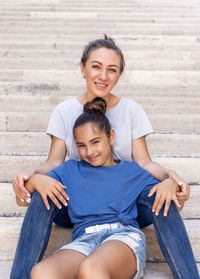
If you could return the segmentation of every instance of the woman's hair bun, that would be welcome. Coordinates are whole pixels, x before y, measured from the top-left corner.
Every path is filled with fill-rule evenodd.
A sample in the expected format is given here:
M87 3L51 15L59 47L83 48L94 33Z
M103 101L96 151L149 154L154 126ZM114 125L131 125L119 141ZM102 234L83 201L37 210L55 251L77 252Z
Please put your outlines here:
M107 105L105 100L99 97L96 97L95 99L89 102L85 103L84 108L83 106L83 111L86 112L90 112L95 111L102 112L100 113L105 114L106 110L106 107Z
M112 38L107 36L108 35L104 33L104 39L110 41L114 44L115 44L115 42Z

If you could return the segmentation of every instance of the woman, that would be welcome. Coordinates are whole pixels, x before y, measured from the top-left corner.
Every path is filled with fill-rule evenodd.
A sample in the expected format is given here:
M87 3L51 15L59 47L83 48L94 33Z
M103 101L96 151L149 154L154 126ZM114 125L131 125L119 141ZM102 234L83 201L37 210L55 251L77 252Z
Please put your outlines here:
M168 195L167 188L173 180L180 184L177 196L180 200L187 200L189 196L189 186L172 171L168 171L156 163L151 160L146 144L145 136L153 131L146 116L140 106L128 99L115 96L111 92L114 87L117 83L124 69L124 59L121 50L116 46L114 42L106 37L104 40L97 40L91 43L84 49L81 61L81 71L86 81L87 89L86 93L76 98L64 102L57 106L52 115L47 132L52 136L51 147L47 161L36 170L24 176L20 175L13 180L13 187L17 197L18 204L23 205L29 205L31 193L24 186L24 182L28 179L35 173L45 174L64 162L67 151L70 159L75 159L79 158L73 139L72 129L75 119L82 113L83 105L96 97L101 97L105 99L107 103L107 116L116 132L116 141L113 148L116 159L133 160L149 172L161 182L158 186L155 201L154 197L148 198L149 191L152 196L151 187L146 187L142 192L137 200L138 212L138 222L141 228L153 223L156 231L160 247L170 267L175 278L191 278L193 262L194 258L192 252L182 219L173 209L172 205L168 214L169 202L172 197ZM51 177L46 177L43 181L44 193L41 193L42 198L49 210L45 210L44 204L37 192L33 194L31 203L26 214L20 235L17 249L11 275L11 279L20 278L29 278L31 269L34 264L41 260L47 245L53 221L64 227L69 227L69 220L66 214L66 208L60 206L66 204L66 194L63 188L59 185ZM184 255L184 251L190 251L191 257L187 258L187 263ZM34 242L34 251L30 250ZM182 246L182 251L180 251L180 243ZM162 206L165 201L164 211ZM31 230L32 234L26 232ZM176 222L176 228L173 227ZM190 264L188 260L192 259ZM48 202L47 195L50 199ZM47 205L51 202L51 206ZM169 239L172 241L165 241Z

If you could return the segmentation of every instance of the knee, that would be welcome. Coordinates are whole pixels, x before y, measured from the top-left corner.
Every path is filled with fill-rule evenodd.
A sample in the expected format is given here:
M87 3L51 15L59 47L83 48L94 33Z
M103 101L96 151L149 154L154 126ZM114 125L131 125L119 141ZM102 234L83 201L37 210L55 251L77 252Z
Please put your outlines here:
M88 260L83 260L80 264L78 270L78 279L84 279L89 278L90 275L92 270L92 263Z
M37 264L36 264L33 268L31 272L31 279L35 279L42 278L42 272L43 268L41 264L39 263Z
M98 265L98 263L97 263L92 260L88 258L84 259L79 266L78 270L78 274L77 278L80 279L87 279L100 278L104 278L101 275L103 271ZM98 278L97 276L98 274Z

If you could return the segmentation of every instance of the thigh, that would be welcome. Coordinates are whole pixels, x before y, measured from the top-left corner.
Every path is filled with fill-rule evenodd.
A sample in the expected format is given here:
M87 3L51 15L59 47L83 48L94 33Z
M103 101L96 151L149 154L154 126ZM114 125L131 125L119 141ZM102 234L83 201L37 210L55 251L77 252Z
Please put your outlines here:
M39 263L35 265L31 273L31 278L34 279L41 279L39 278L48 279L75 279L77 276L78 267L85 257L84 255L76 251L72 250L62 250L52 255Z
M105 242L93 251L82 263L89 262L90 265L95 267L99 273L102 272L102 274L106 274L109 275L101 278L129 279L133 277L137 270L136 263L136 259L134 254L132 250L129 246L122 242L118 240L111 240Z

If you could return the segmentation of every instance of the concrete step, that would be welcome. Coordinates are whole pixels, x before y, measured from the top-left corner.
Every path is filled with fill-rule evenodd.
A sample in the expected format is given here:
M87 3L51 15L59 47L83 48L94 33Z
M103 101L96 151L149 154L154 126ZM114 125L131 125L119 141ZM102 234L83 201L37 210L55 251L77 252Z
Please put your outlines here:
M73 13L95 13L93 12L99 13L110 14L123 12L126 13L132 13L130 14L140 13L155 14L153 13L162 14L170 14L170 13L174 15L179 14L197 14L199 7L199 3L196 2L189 5L179 5L181 6L175 5L153 5L150 4L144 5L129 2L122 2L124 3L116 2L112 2L116 5L112 7L111 3L105 3L105 7L100 4L100 3L92 5L94 2L85 3L81 2L64 4L62 3L53 5L31 5L29 2L29 5L24 5L22 2L22 5L15 5L18 7L17 14L22 14L30 11L33 13L38 15L44 13L66 13L64 14ZM15 11L13 6L4 6L1 13L4 14L10 14L14 15L14 11ZM51 8L54 7L54 9ZM127 10L128 7L128 12Z
M50 112L48 113L26 112L27 113L21 112L0 112L0 132L37 132L46 131L48 124L50 116ZM200 134L199 124L200 118L200 114L184 114L186 113L178 114L157 114L148 114L150 120L154 129L155 133L168 134L166 133L189 134L193 133L196 134ZM188 125L183 125L184 122Z
M196 35L200 35L200 25L191 25L191 26L184 24L177 24L175 29L174 24L163 26L164 24L141 24L140 25L136 24L132 26L123 27L119 25L111 29L107 29L107 33L108 32L114 35L112 36L124 34L128 36L131 32L137 35ZM52 34L53 31L58 35L74 35L78 36L81 32L88 36L91 32L94 36L98 36L106 31L104 26L97 28L93 28L88 31L88 28L83 29L75 28L64 30L62 28L58 28L55 31L53 27L50 29L40 29L39 34L41 35ZM11 34L16 35L16 33L23 34L38 34L38 30L33 28L33 29L6 28L0 28L0 34ZM77 18L77 20L81 20L81 18Z
M26 211L26 207L20 207L16 205L14 192L12 188L12 184L10 183L0 183L0 217L23 217ZM192 185L190 186L191 190L190 199L186 202L183 209L181 213L182 218L187 219L200 219L200 207L199 203L200 195L200 185Z
M1 234L0 241L0 260L13 260L14 255L21 226L23 218L19 217L10 217L8 218L4 217L0 217L0 236ZM71 241L71 230L58 227L59 226L53 226L52 232L49 243L47 248L46 255L52 254L56 250L63 245ZM147 260L155 262L162 262L164 259L162 255L159 247L157 241L153 227L151 225L142 231L145 233L147 241ZM191 242L196 261L199 262L200 260L200 224L199 220L184 220L185 225Z
M63 20L53 22L51 21L52 17L51 18L52 13L47 13L51 16L45 21L41 21L40 18L35 18L34 22L27 19L15 22L14 17L13 20L8 20L4 19L2 23L1 21L1 26L0 30L6 30L4 29L14 30L18 30L34 29L34 26L38 30L48 29L54 26L56 31L61 29L65 29L67 23L68 28L76 28L80 27L80 29L90 28L92 23L97 20L89 16L87 21L78 22L74 16L75 14L78 17L82 17L84 13L64 13ZM161 18L159 14L154 17L151 15L146 17L146 13L142 16L140 13L140 18L138 17L134 18L134 14L132 20L126 19L121 22L118 21L116 15L113 13L110 18L106 17L104 22L99 21L95 22L95 28L101 28L103 27L111 30L112 31L115 27L120 26L125 29L125 23L128 28L133 27L134 29L134 25L152 24L156 26L162 26L162 28L169 27L172 23L174 26L174 28L184 25L189 29L193 26L194 28L199 26L200 22L200 18L168 18L167 15ZM60 16L60 12L56 18L59 19ZM100 13L100 19L102 16Z
M43 132L0 132L0 154L3 155L26 156L33 156L48 155L50 143L50 137ZM147 141L149 149L151 155L157 156L178 157L200 157L200 150L199 146L200 138L200 134L198 135L190 134L192 135L168 134L152 134L147 137Z
M134 13L134 15L127 14L126 13L127 17L123 19L123 23L154 23L167 24L171 23L175 24L199 24L200 20L196 13L193 18L192 15L187 15L175 14L177 15L164 14L161 16L157 13L152 14L142 13ZM38 27L38 25L47 26L53 24L56 26L63 26L63 23L68 22L69 24L73 24L78 25L75 15L80 16L80 14L71 13L71 17L69 19L68 13L59 13L58 17L53 18L51 13L48 18L39 18L35 17L30 18L26 17L9 17L5 15L1 17L0 22L5 26L15 25L24 27L26 23L28 27L34 24ZM119 19L118 14L113 14L107 15L109 14L103 15L102 12L99 16L105 19L104 24L106 20L107 24L115 23L119 23ZM94 18L90 17L91 18L87 18L87 21L79 23L80 24L88 25L94 22ZM96 22L96 26L102 26L102 22Z
M10 50L6 49L0 49L0 57L2 58L2 62L16 62L20 59L25 62L27 60L28 61L37 58L40 62L40 60L44 61L50 59L51 62L56 59L60 61L66 60L70 62L79 63L81 58L82 50L81 45L78 49L73 50L73 54L70 50L57 50L55 47L53 50L23 49ZM123 52L125 57L125 62L132 63L136 61L142 61L140 62L148 61L153 61L155 58L158 62L168 62L173 61L182 62L184 61L189 63L192 62L200 62L200 51L186 51L164 50L166 49L160 50L126 50L126 48Z
M120 83L133 84L136 86L156 86L159 84L160 87L174 86L178 86L182 87L187 86L199 86L200 82L200 71L163 71L133 71L129 70L122 74ZM79 69L79 65L77 65L77 70L0 70L0 81L8 82L11 81L15 82L19 82L46 83L44 82L57 83L67 83L72 84L76 82L78 86L84 84L84 82Z
M73 50L80 49L89 41L97 38L91 35L91 34L86 36L81 34L77 37L73 36L65 36L65 37L53 35L54 36L46 36L46 41L40 41L41 37L40 38L38 34L38 41L37 36L25 35L20 34L16 37L6 34L2 34L0 42L0 48L6 49L9 48L15 49L15 50L20 48L35 49L51 48L59 50L60 49L65 50L73 48ZM113 38L117 41L116 42L123 50L128 49L133 50L137 47L140 46L139 50L143 49L148 51L149 49L156 50L158 46L165 50L169 46L171 51L176 47L180 49L184 50L184 47L188 46L188 51L192 51L190 48L196 47L196 50L199 51L198 47L199 45L199 36L169 36L165 35L161 36L150 36L152 35L145 36L128 34L130 36L118 35ZM102 34L99 35L102 37Z
M0 166L1 164L0 173L0 182L11 182L14 176L25 171L31 170L37 167L45 160L46 160L47 156L3 156L3 154L0 158ZM164 157L160 157L152 156L152 159L160 164L166 168L174 170L186 181L190 184L200 184L200 174L199 170L200 158L182 158Z
M188 11L188 14L196 13L199 6L199 2L195 1L188 1L184 3L180 1L176 2L175 0L173 3L171 1L165 2L167 4L160 3L162 2L155 3L155 1L151 2L145 1L139 2L123 1L125 2L115 1L107 2L102 0L102 2L105 6L105 13L111 13L117 11L119 12L121 8L123 12L128 10L125 9L129 7L129 11L133 13L140 11L144 13L150 12L153 13L158 13L161 9L163 13L167 13L171 12L176 14L177 13L183 13L184 11ZM25 2L15 2L17 9L17 13L29 10L33 11L35 10L40 11L59 12L63 11L68 12L66 11L72 12L73 10L78 11L86 11L90 12L95 10L100 12L104 11L101 3L93 3L93 1L88 1L84 2L80 1L75 1L77 2L70 1L66 3L60 2L49 3L43 2L37 3L33 2L28 4L24 1ZM6 6L1 0L1 4L3 7L2 11L6 11L14 12L14 8L11 4L12 2ZM115 6L113 8L112 3L115 3Z
M65 61L67 60L60 58L55 60L47 59L39 59L39 60L23 58L3 58L0 62L0 67L6 70L12 69L13 70L66 70L71 68L71 70L75 70L79 64L79 58ZM137 60L133 61L125 60L129 62L126 64L126 70L145 71L200 71L200 62L196 61L182 61L170 60L166 61L144 60Z
M79 83L74 86L74 83L66 83L63 79L63 82L55 82L51 81L47 82L43 81L39 82L35 81L23 81L17 82L9 80L5 81L0 81L0 95L5 95L28 96L51 96L55 97L66 96L66 92L69 92L70 96L76 96L81 93L85 92L85 84L83 80L78 77ZM171 84L165 85L159 83L151 84L147 85L143 83L143 84L126 83L121 80L117 86L112 92L120 96L129 97L141 96L139 97L153 97L151 96L161 97L166 96L171 97L176 97L180 96L185 97L195 97L199 96L200 86L199 84L197 85L188 84L176 85ZM147 72L140 71L141 75Z
M11 183L0 183L0 216L3 217L23 217L25 214L27 208L25 207L17 206L16 201L15 195Z
M147 136L147 141L149 148L150 153L154 156L181 157L199 157L200 159L200 135L189 135L169 134L170 135L162 134L153 134L148 137Z
M3 62L16 62L20 59L25 62L37 58L40 62L40 60L45 61L49 58L52 63L53 59L58 59L58 61L67 60L67 61L76 63L80 62L82 51L82 47L80 44L80 47L74 50L73 49L73 53L69 50L57 50L55 46L53 50L23 49L15 49L17 50L10 49L6 49L0 48L0 56ZM166 49L160 50L126 50L126 48L123 52L125 57L125 61L129 63L133 63L135 61L140 61L142 62L147 61L152 61L157 58L158 62L168 62L173 61L182 62L184 61L189 63L192 62L200 62L200 51L186 51L164 50Z
M49 136L42 132L42 133L38 132L34 133L33 132L27 133L10 132L2 133L0 132L0 154L3 155L31 156L35 156L48 155L49 148L50 144L51 141Z
M185 14L177 13L171 14L163 12L161 16L158 12L152 13L146 13L141 11L137 11L133 12L134 8L128 13L126 13L126 18L123 19L123 22L132 23L145 23L149 22L154 23L165 23L184 24L182 23L199 24L199 18L197 13L193 14L183 13ZM16 12L15 16L5 14L5 10L1 17L0 22L5 24L14 23L16 24L24 22L30 24L34 23L39 24L53 23L56 25L62 24L64 21L68 21L70 23L77 23L76 17L80 17L80 13L76 12L71 13L71 17L67 16L70 14L67 12L58 13L54 12L54 15L58 16L53 18L52 13L48 13L49 17L44 18L42 17L36 17L32 16L31 18L27 16L19 16ZM99 17L104 18L105 21L109 23L111 22L115 22L119 23L118 18L119 20L119 14L110 12L105 14L102 13L98 14ZM87 18L86 24L95 21L91 16ZM102 23L96 22L97 26ZM81 25L84 22L80 22Z
M170 270L167 264L165 263L159 263L147 262L146 265L144 272L144 279L152 279L156 278L163 279L171 279L173 278L171 274ZM9 275L11 268L12 265L12 261L0 261L0 278L3 279L9 279ZM198 263L198 267L200 271L200 266Z
M153 126L155 132L157 133L161 133L165 134L170 133L177 133L184 134L186 133L191 134L189 133L199 134L200 132L199 123L200 115L198 114L192 114L194 115L186 114L173 114L153 114L148 116ZM184 126L183 123L187 123Z
M180 96L168 97L163 96L161 97L144 97L136 96L134 97L128 97L132 100L138 103L142 106L146 113L151 114L170 114L168 113L175 114L198 114L200 110L200 100L199 96L193 97L184 97ZM78 96L31 96L33 95L27 96L8 95L0 95L0 112L36 112L40 113L41 111L50 112L55 108L55 106L65 100L70 99Z
M161 36L130 36L132 35L125 36L115 35L111 34L121 48L123 50L127 49L132 50L161 50L188 51L199 51L199 36L169 36L165 35ZM76 37L67 35L47 34L45 36L46 39L45 44L41 42L41 47L38 43L38 41L43 39L44 36L35 34L34 35L26 34L19 34L15 38L13 35L1 34L1 40L10 41L9 45L12 44L11 49L15 48L16 41L19 49L19 43L25 44L24 48L28 45L28 49L40 49L47 48L50 44L50 48L60 50L58 49L65 50L71 48L65 43L69 41L76 42L74 49L80 49L81 47L81 52L84 45L88 42L93 40L97 38L102 38L102 32L97 35L85 34L85 37L77 36L80 40L78 42ZM172 37L175 37L174 41L172 41ZM3 44L1 48L6 48ZM30 47L31 43L30 42L34 44ZM181 39L185 37L184 41ZM179 43L179 37L181 38ZM126 44L123 42L127 42Z
M48 38L48 42L39 43L36 37L31 38L18 35L18 41L12 40L12 36L6 35L2 35L5 41L0 40L0 50L5 50L4 54L9 54L9 51L14 50L37 50L42 51L46 50L51 51L65 51L68 49L72 49L76 51L80 51L81 54L84 46L89 40L96 39L98 37L94 37L89 39L86 36L83 41L76 42L76 38L72 39L76 43L68 43L68 38L65 43L65 41L55 37ZM198 52L199 48L198 37L195 38L193 43L185 38L185 42L181 43L176 42L176 38L173 42L172 40L167 41L161 40L157 37L148 40L147 37L142 38L136 37L131 37L133 38L126 37L123 39L119 39L121 38L116 39L116 43L119 45L123 52L128 51L134 51L132 52L141 51L169 51L174 52L172 51L193 52ZM8 59L2 56L1 60L2 59ZM79 60L80 56L73 59L73 60L78 58ZM102 38L101 34L98 38ZM160 59L156 62L161 62ZM64 57L61 58L63 61ZM126 60L127 63L130 62ZM51 59L52 57L47 58Z

